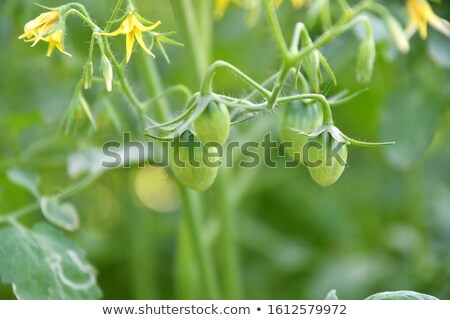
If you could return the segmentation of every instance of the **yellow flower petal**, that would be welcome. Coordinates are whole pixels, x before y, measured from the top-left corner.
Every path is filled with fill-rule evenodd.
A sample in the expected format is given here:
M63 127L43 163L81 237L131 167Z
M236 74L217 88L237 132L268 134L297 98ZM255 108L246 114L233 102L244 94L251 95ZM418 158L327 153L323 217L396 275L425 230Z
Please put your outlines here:
M128 63L130 59L132 52L134 44L134 33L132 32L126 34L126 62Z
M154 58L155 58L155 56L147 47L144 42L142 38L142 35L140 30L136 30L135 33L135 37L140 46L151 56Z
M433 28L442 33L448 37L450 37L450 26L449 22L441 18L434 13L430 5L427 0L408 0L407 5L409 16L409 23L407 28L407 32L408 36L412 36L418 28L421 38L424 39L427 37L427 25L430 24Z
M128 14L117 30L109 33L98 33L98 35L113 36L117 35L122 34L126 35L126 62L128 63L131 57L134 45L135 38L141 47L149 54L153 57L154 56L144 43L142 36L142 32L153 30L161 24L160 20L156 23L149 26L144 26L139 20L135 14Z

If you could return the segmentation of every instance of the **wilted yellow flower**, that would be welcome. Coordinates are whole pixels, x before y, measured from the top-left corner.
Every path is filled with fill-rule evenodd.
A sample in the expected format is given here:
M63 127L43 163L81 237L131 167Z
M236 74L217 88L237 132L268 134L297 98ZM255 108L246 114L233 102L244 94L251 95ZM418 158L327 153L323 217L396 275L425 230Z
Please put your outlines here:
M427 36L427 24L429 24L435 29L442 33L448 37L450 37L450 23L436 15L433 11L430 5L427 0L408 0L407 4L409 15L409 24L406 31L407 34L410 38L418 29L422 39L425 39Z
M116 31L109 33L99 33L99 35L116 36L122 34L126 35L126 63L130 60L134 44L135 38L140 46L150 55L155 58L154 54L148 49L143 40L142 36L142 32L150 31L154 29L160 25L160 21L149 26L144 26L139 20L136 14L128 14L127 16L120 26Z
M49 43L48 51L47 52L47 56L50 57L55 47L61 52L71 57L71 54L67 53L64 49L63 42L63 33L64 35L63 29L59 28L56 29L56 30L52 32L47 36L40 39L41 40ZM38 42L36 42L31 46L33 46Z
M55 10L40 14L39 16L32 20L27 23L24 27L24 33L18 37L20 39L24 39L24 37L26 42L32 41L36 42L33 45L42 40L42 36L46 34L50 29L54 27L59 20L59 16L60 10Z

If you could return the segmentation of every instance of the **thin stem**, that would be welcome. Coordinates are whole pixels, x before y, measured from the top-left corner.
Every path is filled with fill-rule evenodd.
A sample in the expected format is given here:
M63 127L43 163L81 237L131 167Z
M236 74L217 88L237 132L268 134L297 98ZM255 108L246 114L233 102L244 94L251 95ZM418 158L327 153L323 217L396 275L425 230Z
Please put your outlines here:
M360 22L366 23L364 17L356 17L359 13L365 9L365 7L360 7L353 10L352 14L344 16L340 21L312 43L311 45L304 48L299 52L291 57L289 61L293 64L297 62L302 59L314 50L319 48L329 42L337 36L345 32L351 28L355 25Z
M323 112L323 124L328 125L333 125L333 120L332 115L331 108L327 100L323 95L319 94L302 94L300 95L295 95L281 98L276 101L279 103L285 103L298 100L303 100L310 99L318 101L321 104Z
M109 42L106 41L106 45L104 46L105 52L108 57L113 65L120 83L121 83L121 88L127 98L137 113L143 129L145 127L144 120L144 110L142 104L136 96L126 78L120 65L113 54L110 47Z
M278 47L285 61L290 58L289 57L289 51L286 44L279 21L276 14L275 7L272 0L264 0L264 4L269 21L271 27Z
M206 96L212 94L212 85L213 79L217 71L221 69L226 69L232 72L237 76L244 82L256 90L267 99L270 97L270 92L237 68L229 63L224 61L219 60L214 62L208 69L206 73L201 86L200 93L202 96Z
M112 29L111 28L118 13L122 5L123 1L124 0L118 0L118 1L110 18L107 24L107 25L104 30L105 33L110 31L108 30Z
M143 79L147 89L149 96L156 96L160 92L164 91L161 77L155 62L148 58L145 52L140 51L138 57L139 55L139 61L142 67L140 70L142 71ZM153 110L155 114L155 118L159 121L166 121L169 117L170 105L165 95L155 101L155 107Z
M86 16L82 13L76 9L71 9L64 13L64 14L61 18L61 20L64 20L68 15L75 14L79 17L85 22L95 31L100 30L100 29L96 24L92 22L88 16Z
M268 110L272 110L276 104L277 99L280 93L287 76L291 67L288 63L284 63L282 67L281 71L276 83L275 84L272 92L268 101Z
M200 270L200 273L204 281L206 299L219 299L219 293L217 281L208 249L204 240L201 225L200 207L199 203L198 194L196 194L179 183L179 191L182 199L184 212L187 224L193 245L194 253L198 262Z

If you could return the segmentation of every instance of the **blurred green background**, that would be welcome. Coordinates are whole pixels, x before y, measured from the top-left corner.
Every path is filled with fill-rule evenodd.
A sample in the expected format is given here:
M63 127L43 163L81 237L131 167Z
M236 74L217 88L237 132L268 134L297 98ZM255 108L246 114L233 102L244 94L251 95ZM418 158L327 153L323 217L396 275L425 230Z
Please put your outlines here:
M397 141L395 146L372 149L349 147L349 168L336 184L325 189L314 184L305 168L279 168L229 169L232 207L236 217L236 236L244 297L248 299L322 299L330 289L336 289L341 299L361 299L379 291L398 290L414 290L433 295L441 299L450 299L450 42L432 29L426 42L415 35L411 42L411 53L403 55L397 51L379 20L373 17L378 52L373 79L366 92L334 110L335 123L346 135L368 141ZM58 129L86 60L90 32L77 18L70 18L66 40L66 50L74 56L69 58L55 51L51 59L45 56L47 47L40 43L33 49L18 39L25 23L43 11L28 0L0 0L0 214L22 207L33 201L32 197L6 179L5 172L14 166L40 172L43 193L50 194L73 181L68 172L76 153L99 148L108 140L122 141L122 131L135 131L134 119L119 93L106 94L102 85L96 85L86 96L97 116L99 127L95 133L84 117L79 118L77 131L66 136ZM194 271L182 263L184 252L180 252L180 211L176 193L168 180L153 169L132 168L109 171L72 199L81 217L81 229L68 235L84 249L99 273L98 280L106 299L169 299L201 297L198 286L184 279ZM280 62L270 31L263 16L254 26L247 25L245 12L232 6L223 19L214 23L213 58L227 60L260 82L276 72ZM357 29L327 45L323 50L338 78L338 86L332 89L331 95L345 89L354 92L366 88L356 82L354 69L359 39ZM168 48L172 63L168 65L160 55L156 61L165 86L181 83L196 91L198 84L188 48ZM264 134L270 131L277 136L278 114L272 113L233 128L232 139L261 141ZM162 20L161 31L179 30L169 0L135 1L141 15L152 21ZM221 252L215 241L218 225L216 192L214 187L205 194L205 225L203 229L219 263ZM222 73L216 78L216 92L240 96L248 89L227 73ZM137 48L126 71L139 95L144 98L148 93L137 63L142 57ZM287 39L295 22L305 18L305 11L295 11L286 0L278 12ZM107 20L114 6L114 0L82 1L99 24ZM405 25L407 16L404 1L383 1ZM433 4L437 14L450 20L450 4L444 0L441 5ZM122 35L113 40L113 50L124 55L124 39ZM10 286L0 284L0 299L14 299ZM317 22L309 30L315 37L323 31ZM42 219L37 213L24 220L29 224ZM124 120L119 126L110 119L112 114ZM186 43L181 32L173 37L178 41ZM60 5L63 1L45 1L45 5ZM181 107L173 105L173 115Z

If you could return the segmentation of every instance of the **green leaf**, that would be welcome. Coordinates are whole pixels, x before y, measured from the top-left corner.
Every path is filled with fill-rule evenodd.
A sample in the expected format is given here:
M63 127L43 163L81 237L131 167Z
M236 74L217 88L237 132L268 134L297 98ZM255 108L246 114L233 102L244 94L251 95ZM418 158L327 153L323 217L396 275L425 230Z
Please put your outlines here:
M325 300L339 300L338 296L337 298L336 290L331 290L327 295L325 298Z
M46 223L39 223L30 230L19 225L9 226L0 230L0 278L3 283L12 285L14 293L18 299L97 299L101 297L101 292L96 282L96 273L93 267L87 262L84 252L71 240L65 237L62 232Z
M13 168L8 170L6 174L8 178L11 182L16 184L26 189L32 193L35 197L39 198L39 179L38 175L34 172L22 169L17 168Z
M50 222L66 230L71 231L76 230L79 226L79 218L77 212L75 208L72 204L68 203L60 203L56 198L46 197L42 197L40 204L42 212L45 218Z
M387 291L387 292L378 293L370 296L365 300L438 300L438 299L432 296L412 291L397 291L391 292Z

